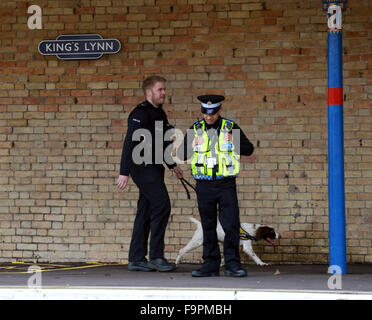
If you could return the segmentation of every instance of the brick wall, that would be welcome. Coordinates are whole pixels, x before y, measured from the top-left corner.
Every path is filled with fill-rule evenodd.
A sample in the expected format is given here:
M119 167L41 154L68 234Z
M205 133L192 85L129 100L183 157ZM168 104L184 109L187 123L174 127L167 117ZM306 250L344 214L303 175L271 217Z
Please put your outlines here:
M14 1L2 0L0 4L1 17L0 58L0 262L16 260L54 261L126 261L138 194L132 181L124 192L119 192L115 183L118 175L122 143L126 130L126 120L130 110L142 100L141 82L146 75L159 74L168 79L168 100L165 107L171 123L184 130L201 115L196 95L210 93L225 94L224 115L236 120L256 147L254 155L243 160L242 171L237 181L242 221L272 224L282 233L277 249L259 241L254 248L263 261L274 263L328 263L327 128L327 35L326 16L321 9L321 1L277 0L54 0ZM344 17L344 88L347 249L349 262L372 263L372 98L371 55L372 18L371 1L349 0ZM37 49L39 41L56 38L60 34L98 33L105 38L118 38L123 49L117 54L90 61L62 61L53 56L41 56ZM166 180L172 203L172 213L166 236L166 257L172 260L191 237L194 227L187 218L198 217L195 196L188 201L182 187L167 171ZM42 30L29 30L27 26L27 7L33 3L42 7ZM186 262L201 262L201 249L184 257ZM191 181L188 165L183 166L187 179Z

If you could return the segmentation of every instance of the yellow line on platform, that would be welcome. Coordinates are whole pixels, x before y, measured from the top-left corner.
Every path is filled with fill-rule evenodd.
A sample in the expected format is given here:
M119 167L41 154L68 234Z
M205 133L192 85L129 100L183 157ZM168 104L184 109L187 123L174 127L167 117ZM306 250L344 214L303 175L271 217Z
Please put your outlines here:
M60 271L73 270L84 269L97 267L110 266L124 266L124 264L118 263L93 263L85 265L75 266L70 266L55 264L39 264L35 263L15 262L11 263L14 264L19 264L20 266L24 266L28 265L28 268L32 266L36 266L40 268L40 270L36 269L32 269L32 271L4 271L6 272L1 271L2 268L0 264L0 274L26 274L40 272ZM18 267L7 266L2 267L7 270L12 269ZM49 266L56 267L54 268L46 268Z

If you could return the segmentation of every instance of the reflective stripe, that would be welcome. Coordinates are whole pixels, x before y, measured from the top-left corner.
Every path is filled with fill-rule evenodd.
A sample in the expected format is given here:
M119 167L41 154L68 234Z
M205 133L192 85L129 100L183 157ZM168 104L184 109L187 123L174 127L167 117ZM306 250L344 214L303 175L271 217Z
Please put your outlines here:
M233 160L230 155L225 153L224 155L229 162L227 168L229 172L229 175L233 175L234 173L234 169Z
M209 104L203 103L201 104L203 108L209 109L213 109L217 107L221 106L221 103Z
M197 164L198 162L198 164L202 164L203 166L203 159L201 154L198 154ZM202 167L200 166L196 166L197 170L199 175L202 175L203 174L201 170Z

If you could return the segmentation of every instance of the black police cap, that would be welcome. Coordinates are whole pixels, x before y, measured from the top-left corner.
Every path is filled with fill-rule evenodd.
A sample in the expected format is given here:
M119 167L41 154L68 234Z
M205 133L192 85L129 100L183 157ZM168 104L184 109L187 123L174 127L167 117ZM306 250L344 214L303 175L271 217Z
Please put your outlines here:
M220 95L204 95L200 96L197 96L198 100L202 102L201 108L201 112L204 114L212 115L218 112L222 104L221 103L225 98L224 96Z

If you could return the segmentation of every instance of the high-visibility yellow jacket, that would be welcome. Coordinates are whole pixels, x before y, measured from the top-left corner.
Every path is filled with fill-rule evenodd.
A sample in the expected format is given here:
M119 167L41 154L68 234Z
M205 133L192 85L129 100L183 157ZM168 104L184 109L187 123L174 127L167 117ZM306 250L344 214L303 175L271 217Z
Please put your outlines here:
M235 147L233 143L225 139L225 134L229 132L231 133L234 122L226 118L222 118L221 126L217 141L214 145L214 150L211 150L211 142L208 136L204 119L201 120L194 123L193 128L194 128L195 138L203 138L204 142L201 144L195 145L193 149L194 153L191 164L193 177L198 180L207 180L220 179L237 176L240 170L240 156L235 151ZM212 171L217 169L214 176Z

